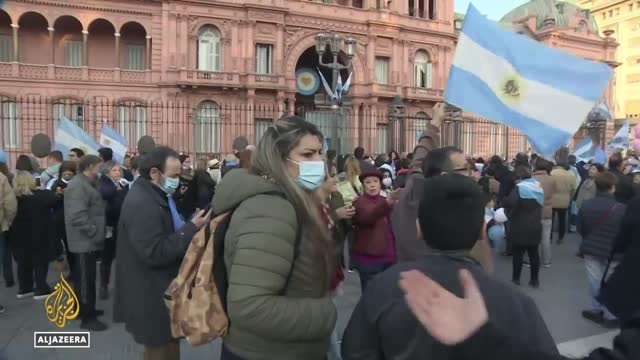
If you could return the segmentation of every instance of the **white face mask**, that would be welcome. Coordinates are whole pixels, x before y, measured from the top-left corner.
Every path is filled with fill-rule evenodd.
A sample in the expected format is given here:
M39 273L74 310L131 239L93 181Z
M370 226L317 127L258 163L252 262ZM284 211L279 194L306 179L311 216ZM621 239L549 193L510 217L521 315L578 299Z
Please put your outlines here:
M392 179L390 178L384 178L382 184L383 182L384 187L390 187L392 184Z

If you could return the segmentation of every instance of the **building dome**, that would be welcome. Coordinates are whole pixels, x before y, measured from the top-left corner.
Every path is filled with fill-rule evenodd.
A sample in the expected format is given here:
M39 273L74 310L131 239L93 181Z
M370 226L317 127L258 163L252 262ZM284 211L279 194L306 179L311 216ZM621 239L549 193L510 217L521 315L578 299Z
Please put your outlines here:
M595 19L589 10L583 9L576 5L565 1L551 0L530 0L530 1L514 9L505 15L500 21L502 23L509 23L528 16L535 15L537 20L537 28L534 30L538 30L545 26L546 22L551 20L555 21L555 26L562 27L569 26L571 18L578 17L584 18L588 30L593 33L598 33L598 27Z

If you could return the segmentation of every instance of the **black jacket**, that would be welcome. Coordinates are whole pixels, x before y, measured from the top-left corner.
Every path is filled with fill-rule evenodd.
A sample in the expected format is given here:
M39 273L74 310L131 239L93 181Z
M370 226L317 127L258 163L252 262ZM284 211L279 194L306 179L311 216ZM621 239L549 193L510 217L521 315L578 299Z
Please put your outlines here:
M601 289L600 296L600 302L604 304L612 313L624 323L631 319L633 315L640 311L640 289L637 278L640 273L640 197L636 197L628 204L615 245L617 251L624 254L622 259L618 266L606 283Z
M616 169L610 170L616 177L617 179L615 195L617 201L626 204L631 200L634 196L633 182L631 176L627 175Z
M102 197L105 201L106 205L106 220L107 226L117 227L123 202L128 191L128 186L122 186L119 188L109 177L102 175L98 182L98 189L100 192Z
M411 270L419 270L460 297L463 292L457 275L460 269L465 268L472 272L484 296L490 319L504 333L513 334L516 339L533 348L557 355L557 348L533 300L511 286L486 274L477 263L469 258L456 257L445 255L430 255L414 262L398 264L379 275L370 283L355 309L343 336L342 345L342 356L344 360L373 360L390 359L421 360L442 360L454 358L451 348L438 343L422 326L415 318L404 301L404 295L398 284L400 273Z
M503 202L504 209L509 222L507 233L507 237L514 245L521 246L535 246L541 243L542 229L542 207L535 199L524 199L520 197L519 188L516 186L508 197Z
M154 346L166 344L172 339L168 312L163 300L164 293L170 283L176 276L187 248L197 230L193 222L188 222L179 229L175 229L168 203L168 198L164 192L146 179L140 177L132 186L123 204L118 229L117 259L115 275L114 322L125 322L125 329L132 334L135 341L140 344Z
M582 243L580 249L583 254L607 259L611 253L614 243L619 231L626 208L626 205L617 202L613 194L605 193L597 193L595 197L584 202L581 207L578 214L577 229L578 233L582 236Z
M457 355L456 359L463 360L485 359L498 360L570 360L570 358L555 354L546 353L541 349L533 347L527 347L523 348L522 344L516 341L505 332L490 323L488 323L477 332L464 342L452 348ZM613 350L604 348L596 349L582 360L635 360L640 359L640 319L633 324L626 328L614 339Z
M18 263L24 262L34 264L47 264L58 256L59 249L56 245L56 228L54 227L53 214L54 209L61 199L49 190L34 190L32 195L23 195L17 197L17 213L9 232L9 237L13 255Z

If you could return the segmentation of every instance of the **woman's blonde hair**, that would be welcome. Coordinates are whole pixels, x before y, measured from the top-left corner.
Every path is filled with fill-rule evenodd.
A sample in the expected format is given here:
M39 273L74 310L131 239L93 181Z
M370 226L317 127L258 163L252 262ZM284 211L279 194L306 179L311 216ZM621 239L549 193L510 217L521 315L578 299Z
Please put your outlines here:
M36 182L33 176L27 171L17 171L17 172L13 179L13 189L16 195L16 196L31 195L36 188Z
M305 237L311 240L318 256L319 263L323 265L327 286L334 269L334 262L333 255L335 246L320 212L320 201L311 193L303 189L289 174L287 170L287 161L289 154L299 143L302 138L307 135L316 136L322 144L323 136L316 126L297 116L288 116L276 122L266 130L260 142L251 165L250 172L257 175L262 176L272 181L277 185L292 204L299 218Z
M360 175L361 173L359 162L354 156L350 155L346 160L344 166L345 172L349 181L352 181Z

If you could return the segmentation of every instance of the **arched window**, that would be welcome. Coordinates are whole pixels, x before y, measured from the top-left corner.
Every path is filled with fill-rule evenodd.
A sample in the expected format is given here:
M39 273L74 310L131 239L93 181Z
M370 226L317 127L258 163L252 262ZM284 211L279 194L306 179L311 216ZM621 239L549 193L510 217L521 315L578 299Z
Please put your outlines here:
M198 69L205 71L221 71L221 38L220 33L214 26L203 26L198 33Z
M5 148L15 148L18 146L19 132L18 123L17 104L13 99L5 97L0 97L0 118L2 122L2 126L0 128L2 132L1 144L0 145Z
M428 54L423 50L418 50L415 55L414 68L415 86L421 88L432 88L432 64Z
M79 101L74 99L58 99L53 105L54 129L57 129L58 124L61 118L65 117L70 120L76 125L80 128L84 130L84 108L83 103Z
M118 105L117 116L117 130L128 142L130 146L135 146L140 138L146 134L146 108L143 104L136 102L125 102Z
M197 106L195 117L194 136L196 152L201 153L217 153L220 151L219 147L220 129L220 108L214 101L203 101Z

